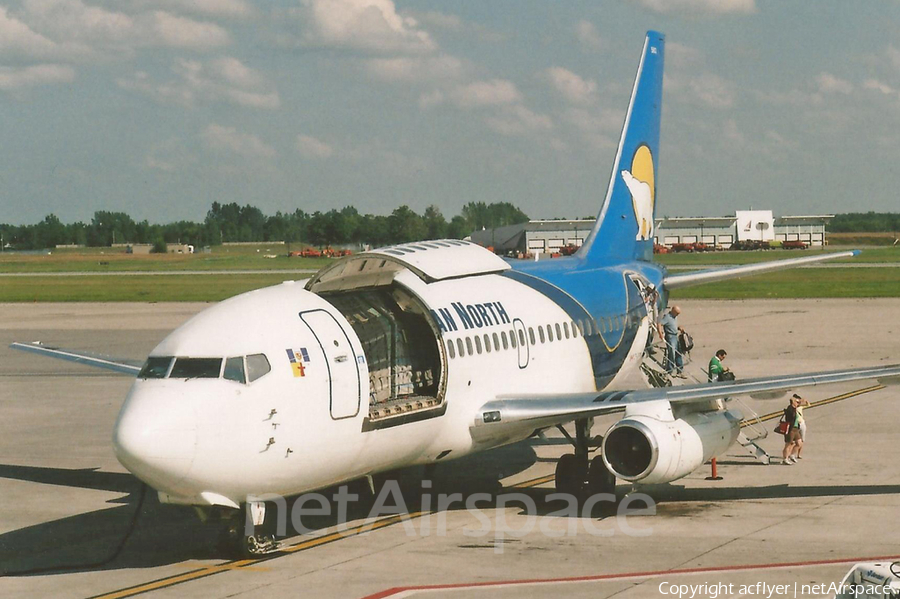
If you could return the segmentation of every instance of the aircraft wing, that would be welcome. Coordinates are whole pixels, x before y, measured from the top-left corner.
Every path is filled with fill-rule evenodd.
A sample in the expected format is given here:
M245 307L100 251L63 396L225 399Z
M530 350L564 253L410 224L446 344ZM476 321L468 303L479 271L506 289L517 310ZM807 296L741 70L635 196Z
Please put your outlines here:
M771 261L767 262L696 271L682 274L667 274L664 279L664 287L668 290L702 284L784 269L792 268L834 259L854 257L860 254L859 250L852 250L805 257Z
M27 343L13 342L9 348L35 353L41 355L65 360L135 376L141 371L141 364L132 361L117 359L85 352L64 349L48 346L38 342Z
M639 403L664 400L673 403L703 402L739 396L748 396L767 399L775 398L790 390L802 387L875 379L882 384L900 384L900 364L894 365L758 378L739 381L720 382L648 389L548 395L534 395L500 396L482 406L470 430L475 440L485 440L512 435L523 430L535 430L569 422L578 419L624 411L628 405Z

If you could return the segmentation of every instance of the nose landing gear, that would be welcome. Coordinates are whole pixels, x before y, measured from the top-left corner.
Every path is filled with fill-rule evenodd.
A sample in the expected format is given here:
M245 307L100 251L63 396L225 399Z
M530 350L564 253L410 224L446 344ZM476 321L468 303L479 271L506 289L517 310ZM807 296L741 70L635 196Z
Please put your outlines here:
M241 518L236 514L225 526L220 537L219 548L223 551L241 558L256 558L277 552L282 545L276 540L274 532L274 518L266 518L266 504L262 502L247 502L244 507L245 518Z

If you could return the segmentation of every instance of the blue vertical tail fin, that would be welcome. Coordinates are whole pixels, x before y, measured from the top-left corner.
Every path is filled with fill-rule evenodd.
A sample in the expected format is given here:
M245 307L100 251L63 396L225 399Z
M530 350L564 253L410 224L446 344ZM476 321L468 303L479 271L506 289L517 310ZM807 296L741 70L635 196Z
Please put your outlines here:
M646 37L606 195L595 225L576 255L583 260L600 264L652 259L655 228L656 185L663 78L664 35L650 30Z

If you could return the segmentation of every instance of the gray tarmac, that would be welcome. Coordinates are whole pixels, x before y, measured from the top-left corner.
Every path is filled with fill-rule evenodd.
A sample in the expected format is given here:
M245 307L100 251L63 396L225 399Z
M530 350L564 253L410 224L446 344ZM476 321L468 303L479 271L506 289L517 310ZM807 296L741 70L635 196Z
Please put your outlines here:
M373 502L369 497L352 506L348 530L338 535L327 517L308 523L313 532L287 538L285 553L263 561L224 560L216 547L217 527L196 520L190 509L162 505L115 461L109 439L118 409L131 383L129 378L7 349L9 342L35 340L139 361L169 332L206 304L153 304L0 304L0 573L0 597L268 597L556 597L663 597L673 584L732 584L717 596L741 596L741 585L790 585L779 597L793 596L793 585L836 582L859 558L900 556L900 461L897 457L900 387L869 390L806 412L811 434L802 460L797 466L761 465L738 446L719 461L720 481L708 481L706 467L673 484L633 489L620 482L616 494L644 492L654 500L655 514L640 514L637 503L622 518L554 515L563 506L548 500L556 458L568 449L559 433L443 465L433 473L433 489L421 490L422 469L409 469L385 478L398 479L410 518L381 515L363 529ZM900 299L854 300L684 301L681 324L694 334L696 345L688 372L699 378L709 356L721 346L729 351L727 362L740 378L900 362ZM488 494L475 513L453 506L439 514L428 513L439 493ZM808 389L804 393L811 401L842 397L871 385L855 384ZM749 401L738 409L766 414L783 408L784 400ZM781 440L772 432L758 443L772 454L780 453ZM602 433L610 420L596 422L594 433ZM823 596L800 587L796 596ZM752 588L742 596L767 596ZM365 497L365 484L350 487Z

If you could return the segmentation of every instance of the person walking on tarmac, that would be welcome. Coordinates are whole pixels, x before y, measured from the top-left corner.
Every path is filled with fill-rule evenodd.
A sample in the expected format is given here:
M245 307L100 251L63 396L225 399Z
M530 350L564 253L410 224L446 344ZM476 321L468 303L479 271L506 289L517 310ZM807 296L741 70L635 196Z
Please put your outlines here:
M710 382L724 380L723 373L730 371L728 367L723 365L722 362L727 356L727 352L723 349L719 349L711 359L708 368L708 379Z
M788 465L796 464L797 460L793 455L795 449L798 453L802 447L802 441L800 437L799 420L797 409L801 400L796 396L791 398L789 405L785 408L783 418L787 425L787 431L784 436L785 445L783 451L783 464Z
M797 400L797 406L798 420L799 424L798 427L800 438L800 443L796 450L796 455L793 456L795 461L803 458L802 457L801 453L805 444L806 438L807 426L803 414L803 408L810 405L809 401L796 394L791 397Z
M661 338L665 339L666 347L666 354L665 369L669 374L678 378L686 378L682 371L683 369L683 358L681 354L678 350L678 333L683 330L677 323L677 318L681 311L680 307L676 305L671 307L669 311L660 318L657 323L657 329Z

